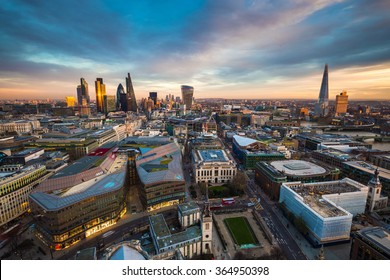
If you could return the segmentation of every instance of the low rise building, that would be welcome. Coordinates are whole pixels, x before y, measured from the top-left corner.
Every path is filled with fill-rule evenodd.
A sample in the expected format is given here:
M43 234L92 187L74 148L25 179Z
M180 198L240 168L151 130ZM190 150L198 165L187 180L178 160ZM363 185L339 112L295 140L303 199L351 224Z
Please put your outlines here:
M236 164L233 158L224 150L192 150L192 167L194 176L196 183L203 182L207 182L211 184L221 184L226 183L232 181L237 172Z
M383 168L378 167L364 161L348 161L343 163L342 171L350 178L359 182L363 184L367 184L375 175L376 169L379 172L378 177L380 179L382 186L382 190L385 195L390 196L390 170Z
M46 151L60 151L68 153L72 160L78 159L86 155L91 152L99 146L98 142L94 139L78 138L66 138L68 139L60 138L45 138L41 139L38 139L34 142L30 142L25 145L28 147L33 147L42 148Z
M290 182L299 181L303 183L327 181L332 179L331 173L326 169L311 162L300 160L280 160L282 161L262 162L257 162L255 170L255 179L260 186L272 199L277 200L279 199L280 187L284 182Z
M181 230L172 234L162 214L153 215L149 217L150 225L150 235L153 241L156 254L153 258L156 259L166 259L173 255L175 251L179 250L183 259L190 259L196 256L208 254L213 254L212 247L212 237L213 225L212 216L207 202L202 214L199 207L195 202L191 202L178 205L179 221L181 226Z
M291 182L282 184L279 201L287 215L292 216L304 223L304 229L300 228L309 238L315 246L349 240L353 216L359 214L364 213L368 194L368 187L350 179L346 178L342 180L323 182L311 183Z
M0 227L25 213L29 210L29 204L28 197L32 190L41 182L51 174L46 171L46 167L42 165L34 165L23 168L20 166L5 166L0 172L0 223Z
M390 231L380 227L368 227L358 231L353 234L352 243L350 254L350 260L390 260Z
M285 155L279 152L270 150L266 148L264 144L262 144L257 140L237 135L233 135L233 152L242 163L245 169L250 170L254 169L257 162L262 161L266 161L281 160L285 159Z

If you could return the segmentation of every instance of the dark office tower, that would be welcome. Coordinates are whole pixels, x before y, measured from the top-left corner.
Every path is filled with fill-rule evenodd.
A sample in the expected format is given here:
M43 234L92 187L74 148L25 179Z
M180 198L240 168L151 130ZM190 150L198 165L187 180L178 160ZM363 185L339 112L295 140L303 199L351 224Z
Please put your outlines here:
M328 83L328 66L326 63L324 71L322 82L320 90L318 102L316 105L315 111L316 115L320 117L327 116L329 112L329 108L328 95L329 95L328 88L329 90Z
M105 101L106 92L106 88L102 78L97 78L95 82L96 101L97 112L103 113L107 113L107 103L103 101Z
M119 84L117 88L116 97L116 110L119 111L123 111L127 112L128 111L127 102L127 96L122 85L123 84Z
M181 88L183 103L184 104L186 105L186 110L190 110L192 105L193 96L194 88L191 86L186 85L182 85Z
M81 78L80 80L80 84L77 88L77 98L79 106L82 106L82 100L85 99L88 107L90 100L88 89L88 85L84 78Z
M130 75L130 73L128 73L128 77L126 77L126 87L127 101L127 105L128 111L130 111L137 112L137 104L136 100L133 86L132 81Z
M152 99L154 101L154 105L158 104L157 103L157 92L149 92L149 96L151 100Z

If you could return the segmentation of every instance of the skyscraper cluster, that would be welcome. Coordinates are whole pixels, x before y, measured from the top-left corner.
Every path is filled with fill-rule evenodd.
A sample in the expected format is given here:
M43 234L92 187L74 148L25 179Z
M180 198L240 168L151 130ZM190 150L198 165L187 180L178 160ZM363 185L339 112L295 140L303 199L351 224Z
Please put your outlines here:
M107 95L106 90L106 86L103 81L103 78L97 78L95 82L96 106L97 112L105 114L109 112L116 111L122 111L126 112L128 111L137 112L137 104L133 86L130 75L128 72L128 76L124 79L126 79L126 92L121 84L119 84L117 90L116 95ZM80 80L80 85L77 86L77 102L80 115L90 115L90 98L88 88L88 84L83 77ZM75 99L71 97L66 97L67 107L76 107Z

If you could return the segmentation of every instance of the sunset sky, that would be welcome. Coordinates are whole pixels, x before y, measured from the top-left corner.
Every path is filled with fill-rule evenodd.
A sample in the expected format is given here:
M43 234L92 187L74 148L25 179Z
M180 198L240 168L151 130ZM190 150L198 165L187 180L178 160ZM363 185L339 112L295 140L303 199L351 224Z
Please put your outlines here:
M119 83L125 84L125 76L130 72L137 98L146 97L149 91L157 91L162 99L167 94L179 95L181 84L193 85L195 98L213 97L220 98L317 98L325 62L329 65L330 99L346 89L351 99L390 99L390 0L358 0L352 1L308 0L288 1L284 0L252 1L228 0L192 1L180 0L173 1L123 0L69 0L65 1L29 0L2 0L0 7L0 99L47 98L58 99L71 95L76 96L76 88L83 76L88 83L91 99L95 99L94 81L98 77L102 77L107 88L107 94L114 94Z

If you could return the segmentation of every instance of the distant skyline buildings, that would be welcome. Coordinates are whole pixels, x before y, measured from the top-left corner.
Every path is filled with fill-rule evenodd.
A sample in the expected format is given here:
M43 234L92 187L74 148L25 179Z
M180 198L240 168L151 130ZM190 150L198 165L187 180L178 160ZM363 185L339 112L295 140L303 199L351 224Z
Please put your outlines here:
M4 38L0 55L0 99L15 99L21 96L28 99L41 98L62 99L74 93L74 81L83 76L90 83L98 77L104 77L107 93L114 94L120 81L125 86L120 77L128 72L129 65L137 76L136 96L139 100L148 96L149 91L154 90L163 96L167 93L180 94L177 84L188 83L196 88L196 98L211 97L232 99L238 96L248 99L316 99L318 95L318 81L321 74L314 70L322 67L325 62L331 66L332 76L329 99L333 101L342 88L348 89L349 100L390 100L390 58L389 47L390 29L377 27L390 25L390 2L385 0L371 1L291 1L287 3L256 1L210 1L200 4L195 1L177 1L156 5L147 5L137 1L86 2L82 8L93 16L84 17L73 11L78 2L71 0L65 5L46 1L41 5L32 5L27 1L22 2L8 1L4 11L12 20L4 20L0 26L0 35ZM61 11L54 23L49 16L54 11ZM44 34L45 40L30 34ZM73 28L76 21L84 28ZM224 19L225 14L231 15L230 21ZM104 35L96 37L97 31Z

